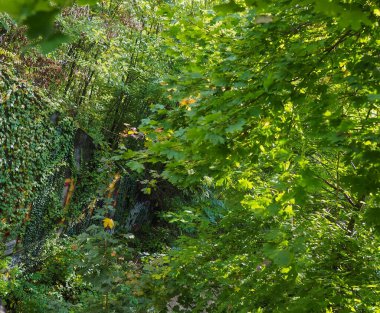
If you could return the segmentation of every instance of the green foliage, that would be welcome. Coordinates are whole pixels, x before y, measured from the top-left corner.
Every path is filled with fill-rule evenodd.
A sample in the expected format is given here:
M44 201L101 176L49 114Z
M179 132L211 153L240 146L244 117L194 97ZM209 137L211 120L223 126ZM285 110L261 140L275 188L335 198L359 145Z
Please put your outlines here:
M70 249L69 240L61 240L58 243L56 239L50 238L46 243L40 253L38 262L33 272L21 268L15 267L8 273L7 286L6 303L11 312L33 312L37 313L42 312L69 312L76 304L81 293L87 290L87 286L82 282L81 277L75 274L72 263L78 256L78 252Z
M162 97L162 92L156 82L167 67L160 45L161 39L159 35L160 18L156 12L158 4L153 5L146 1L139 1L138 5L132 2L118 3L110 3L106 5L98 5L89 10L78 7L71 8L60 20L64 32L73 38L73 43L54 53L54 58L62 61L65 65L64 70L68 78L67 84L63 85L59 93L64 95L67 103L73 105L69 108L78 113L78 119L83 128L89 131L91 135L107 140L112 147L116 147L121 139L120 133L125 129L125 124L136 127L148 113L150 104ZM134 146L133 140L124 137L129 146ZM78 84L74 83L80 76L82 83Z
M379 64L376 54L379 35L376 4L363 1L347 4L337 1L328 2L312 1L306 5L282 1L274 3L248 2L248 7L232 1L191 16L175 11L168 20L166 44L177 71L165 80L164 87L173 101L170 111L159 105L154 106L155 113L139 129L146 135L145 149L133 155L126 153L124 157L142 163L161 163L164 168L161 175L175 185L186 187L207 183L222 188L228 211L219 223L205 227L195 224L196 236L185 236L179 242L179 249L174 249L158 263L167 265L158 267L152 276L157 278L152 288L157 307L161 311L176 295L180 304L194 312L200 312L208 307L211 312L272 312L375 311L380 306L377 297L380 287L378 283L379 259L376 215L380 185L378 95ZM174 219L188 225L194 225L187 208Z
M137 301L134 295L131 287L126 284L128 277L126 277L126 271L134 266L131 261L132 252L128 245L128 235L123 238L118 238L103 229L104 228L93 225L87 229L87 232L78 236L78 249L80 252L80 259L75 263L84 280L89 284L91 292L91 296L85 295L81 298L84 308L83 312L90 310L96 312L133 312L133 308Z
M78 219L84 214L98 184L116 166L122 171L139 173L145 194L155 194L163 180L191 192L169 211L161 214L174 226L144 229L136 241L117 222L115 232L101 228L101 220L113 212L112 199L106 200L104 213L97 207L92 226L56 250L46 251L45 266L10 275L8 292L2 284L0 291L21 312L47 312L59 309L63 312L178 312L182 308L195 312L376 312L380 309L379 204L380 178L379 63L378 54L380 9L374 1L354 0L266 1L229 1L125 2L104 1L89 7L69 6L58 20L58 24L73 40L49 56L59 65L65 82L47 86L82 128L87 130L106 151L121 143L119 152L105 163L104 176L89 171L84 176L70 212ZM29 36L54 36L53 18L68 2L24 1L0 6L29 25ZM7 78L1 117L6 116L3 159L17 159L7 141L14 136L13 104L27 105L31 100L25 88ZM23 212L24 198L33 191L32 183L47 183L36 174L45 172L39 168L24 177L9 174L0 182L13 194L21 189L23 197L3 197L8 210ZM38 143L44 143L44 135L55 129L34 112L32 132L39 135ZM46 221L63 216L53 202L37 212ZM42 154L36 162L36 155L26 158L29 165L51 164L50 176L59 165L50 161L50 154ZM5 49L0 52L9 62L15 62L17 55ZM48 151L55 138L50 137L40 151ZM25 13L19 14L20 4L27 4ZM171 235L180 232L179 239L173 243ZM125 211L118 207L120 218L125 217ZM135 128L142 119L140 130ZM17 112L19 120L25 115Z
M70 152L72 141L73 127L71 118L64 117L55 126L50 120L51 115L59 108L40 93L29 86L24 82L15 78L8 70L1 68L2 102L0 109L0 146L1 174L0 178L1 190L0 198L1 202L2 233L9 231L14 235L13 231L18 230L28 211L28 206L34 197L38 184L44 184L50 176L57 172L64 165Z
M56 0L52 1L46 0L39 0L35 1L29 0L13 0L15 1L0 0L0 12L5 12L9 14L19 22L28 26L28 35L32 38L41 40L37 41L40 45L43 52L46 53L52 51L62 43L67 42L69 38L57 30L54 26L55 19L62 9L73 4L74 0ZM77 2L81 5L92 4L96 3L96 1L90 0L81 0Z
M46 241L38 256L38 260L32 269L16 268L7 274L7 282L5 287L0 289L1 295L6 297L8 307L15 312L33 312L37 313L48 312L133 312L133 308L138 302L136 295L141 293L138 285L132 286L136 281L135 274L136 265L131 261L132 251L128 246L129 236L116 237L105 230L101 227L94 224L76 238L52 238Z

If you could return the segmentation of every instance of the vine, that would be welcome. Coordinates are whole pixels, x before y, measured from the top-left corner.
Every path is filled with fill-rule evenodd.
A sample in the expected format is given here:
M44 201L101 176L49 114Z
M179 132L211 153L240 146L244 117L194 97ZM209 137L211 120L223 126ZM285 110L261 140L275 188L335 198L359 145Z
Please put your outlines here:
M10 71L0 67L0 84L1 88L0 101L0 151L0 217L2 221L0 228L5 237L15 238L19 233L19 228L25 220L30 209L30 205L37 195L38 187L44 185L52 175L67 165L67 157L71 151L73 134L74 129L72 120L68 117L62 118L57 105L25 82L19 79Z

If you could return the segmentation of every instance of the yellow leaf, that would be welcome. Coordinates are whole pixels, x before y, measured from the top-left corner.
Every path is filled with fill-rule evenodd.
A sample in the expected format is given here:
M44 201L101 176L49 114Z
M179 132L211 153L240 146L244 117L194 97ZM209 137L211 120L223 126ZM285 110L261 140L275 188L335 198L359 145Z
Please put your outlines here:
M162 275L158 274L152 274L151 277L156 280L160 280L162 277Z
M103 221L103 227L106 228L113 229L114 227L114 222L113 220L109 218L105 218Z
M293 209L291 205L289 205L284 208L284 212L288 214L286 215L293 216L294 214L294 213Z
M183 99L179 102L180 106L186 106L190 104L192 104L196 102L196 99L192 98L185 98Z
M291 102L287 102L284 106L285 113L286 112L292 112L293 110L293 104Z
M181 106L188 105L189 104L189 100L185 98L186 99L182 99L179 103Z
M287 267L283 268L279 271L282 271L280 272L285 274L289 272L290 272L291 268L292 267Z

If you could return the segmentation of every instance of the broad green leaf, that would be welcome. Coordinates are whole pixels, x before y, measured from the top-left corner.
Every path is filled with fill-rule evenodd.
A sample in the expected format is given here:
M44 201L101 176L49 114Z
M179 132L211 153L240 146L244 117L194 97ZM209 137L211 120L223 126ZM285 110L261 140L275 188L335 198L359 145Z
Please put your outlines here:
M70 41L70 37L64 34L59 33L55 33L51 35L50 35L44 40L40 43L40 45L42 53L46 54L54 50L60 45L64 43L66 43Z
M50 34L52 30L53 24L55 18L59 12L59 10L55 9L56 10L46 11L40 11L28 16L24 21L24 23L28 25L28 34L31 38L35 38L41 35L46 36Z
M244 119L240 119L237 123L230 125L226 128L226 132L229 133L233 133L240 132L243 128L246 122Z
M376 207L371 207L366 209L365 216L367 223L376 229L376 230L380 235L380 208Z
M234 0L230 0L228 3L224 3L219 5L214 6L214 10L217 12L224 14L229 13L233 13L240 12L244 11L244 7L241 6L237 4Z
M139 162L135 161L128 161L126 164L128 167L134 171L138 172L139 173L143 172L144 170L145 169L143 164Z

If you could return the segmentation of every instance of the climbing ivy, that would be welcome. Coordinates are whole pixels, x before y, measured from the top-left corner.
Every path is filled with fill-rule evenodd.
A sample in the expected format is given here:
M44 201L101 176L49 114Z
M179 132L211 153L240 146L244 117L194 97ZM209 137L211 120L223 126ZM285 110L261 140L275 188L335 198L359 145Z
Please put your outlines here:
M59 115L57 106L24 81L17 79L11 71L1 68L0 72L1 94L0 117L0 144L2 148L0 152L0 167L1 171L0 182L0 208L2 222L1 229L3 234L14 236L19 231L19 227L30 211L30 205L35 196L39 185L44 185L52 175L65 165L72 148L73 124L70 118Z

